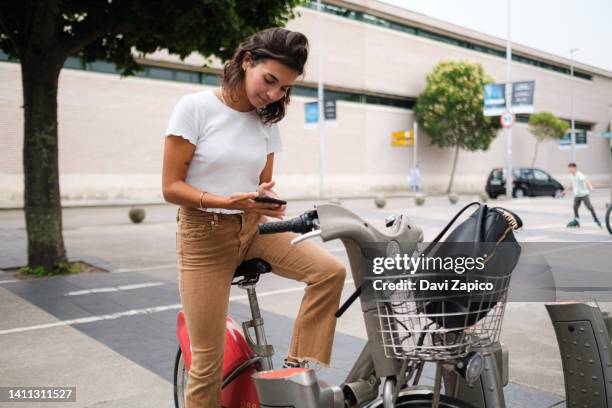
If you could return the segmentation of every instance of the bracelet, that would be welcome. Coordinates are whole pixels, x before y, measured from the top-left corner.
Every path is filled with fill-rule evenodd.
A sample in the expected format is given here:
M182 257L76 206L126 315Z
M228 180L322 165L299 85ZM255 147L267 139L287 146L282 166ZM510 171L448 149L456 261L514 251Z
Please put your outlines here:
M206 211L206 209L203 205L202 200L203 196L207 193L206 191L202 191L202 192L199 199L199 210L202 211Z

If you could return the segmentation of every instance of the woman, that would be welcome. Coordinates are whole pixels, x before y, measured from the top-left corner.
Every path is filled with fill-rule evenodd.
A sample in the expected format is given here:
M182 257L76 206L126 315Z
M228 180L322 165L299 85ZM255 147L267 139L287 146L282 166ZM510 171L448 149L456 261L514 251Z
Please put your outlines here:
M338 306L345 276L345 269L341 262L308 240L294 247L289 244L295 235L291 233L259 235L257 227L269 217L282 219L286 206L259 203L252 200L259 195L276 196L272 179L274 154L282 149L277 123L284 117L290 99L291 87L298 76L302 75L308 52L308 44L305 35L275 27L255 34L239 45L232 59L225 65L220 89L187 95L180 100L172 113L165 136L163 171L163 194L166 201L179 205L178 215L177 250L179 269L179 288L192 348L192 359L187 392L187 408L218 407L219 403L225 336L225 324L233 272L242 261L260 257L270 264L274 273L307 284L295 325L286 365L295 366L309 361L329 366L335 326L334 313Z

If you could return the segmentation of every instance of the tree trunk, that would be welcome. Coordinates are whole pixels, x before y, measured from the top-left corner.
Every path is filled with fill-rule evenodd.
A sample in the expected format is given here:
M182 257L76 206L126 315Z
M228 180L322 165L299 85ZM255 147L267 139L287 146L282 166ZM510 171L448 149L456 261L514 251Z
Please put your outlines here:
M450 178L446 193L449 194L452 190L453 183L458 159L459 151L459 146L456 146L454 156L452 169Z
M42 265L47 271L51 271L60 262L66 262L66 253L62 233L62 216L59 184L58 153L57 102L58 79L64 58L49 55L48 51L34 46L32 51L23 56L21 63L24 109L24 134L23 159L25 186L24 193L24 205L26 226L28 238L28 264L32 269Z
M538 138L536 141L535 149L534 150L534 154L532 160L531 167L533 168L535 164L536 159L538 151L539 144L540 142Z

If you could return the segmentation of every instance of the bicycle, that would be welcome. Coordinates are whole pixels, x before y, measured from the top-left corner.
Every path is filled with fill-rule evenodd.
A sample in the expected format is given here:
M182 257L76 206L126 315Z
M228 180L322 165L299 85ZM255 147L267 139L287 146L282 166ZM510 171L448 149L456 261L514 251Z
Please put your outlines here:
M473 404L465 401L485 401L487 407L504 407L502 387L507 381L506 361L507 354L497 339L503 313L492 313L490 329L448 339L440 325L435 325L438 330L422 326L420 334L430 332L438 334L429 336L417 347L420 351L409 354L409 345L396 343L398 336L404 335L402 326L411 318L404 313L393 312L399 299L394 299L392 303L361 301L368 341L342 385L329 385L317 379L315 371L309 368L294 368L274 370L271 359L273 348L267 342L256 293L256 284L263 274L270 272L270 265L262 259L248 260L238 267L234 275L234 284L247 291L253 319L242 323L242 332L237 324L228 316L221 405L228 408L289 406L298 408L327 407L334 408L357 407L406 407L475 408ZM291 231L301 234L293 240L294 246L307 239L319 237L324 241L339 239L346 248L355 285L361 285L368 273L366 265L361 261L363 252L371 242L394 247L401 243L402 251L413 253L423 238L421 229L402 214L387 220L385 232L381 232L344 207L327 203L290 220L260 225L260 233L273 233ZM183 314L179 311L177 329L179 344L175 365L175 405L180 408L184 406L184 394L188 379L186 374L190 364L190 347ZM425 361L436 361L436 381L433 387L419 384ZM439 349L442 341L448 353L430 353L434 349ZM423 317L436 319L436 310L428 310ZM495 307L502 310L505 303L501 298ZM442 379L446 388L454 391L442 393ZM487 341L477 339L488 332ZM454 327L452 331L456 333L460 328Z
M485 278L494 283L494 301L483 296L450 298L445 294L424 295L395 292L389 296L373 300L355 295L351 300L360 299L368 340L342 384L331 385L317 379L315 371L309 368L274 369L271 358L274 352L272 345L268 344L257 299L256 285L261 276L271 271L270 265L262 259L251 259L240 265L234 273L234 284L247 291L252 319L242 323L242 330L231 317L227 318L226 345L224 360L221 405L228 408L286 407L303 408L392 408L506 408L503 389L508 382L508 350L498 341L505 305L509 276ZM564 303L546 306L554 326L563 362L568 406L606 407L612 400L612 354L609 334L612 330L612 319L597 308L580 303ZM391 217L386 222L387 231L381 232L344 207L326 203L291 220L260 225L260 234L292 231L301 234L292 241L295 246L304 240L319 236L324 242L339 238L346 248L355 285L361 285L369 274L361 256L371 243L380 243L385 254L399 250L412 254L423 239L421 230L403 215ZM179 342L174 371L174 395L176 408L183 408L191 356L190 345L182 310L177 317L177 338ZM426 360L436 363L434 386L420 384ZM463 305L458 311L456 304Z

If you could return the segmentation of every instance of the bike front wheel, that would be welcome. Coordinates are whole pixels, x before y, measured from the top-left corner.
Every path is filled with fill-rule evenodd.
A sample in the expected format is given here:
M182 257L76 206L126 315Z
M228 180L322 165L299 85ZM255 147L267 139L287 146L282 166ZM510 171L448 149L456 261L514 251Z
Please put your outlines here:
M432 408L433 394L415 394L413 395L400 395L397 400L394 406L396 408ZM439 408L479 408L471 404L449 396L441 395L439 406ZM382 408L384 403L380 400L367 407L369 408Z
M606 227L609 233L612 234L612 204L611 202L607 209L605 217L605 221Z

